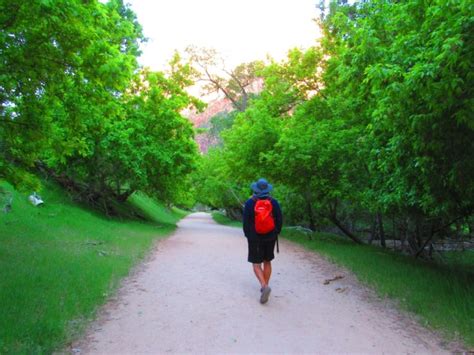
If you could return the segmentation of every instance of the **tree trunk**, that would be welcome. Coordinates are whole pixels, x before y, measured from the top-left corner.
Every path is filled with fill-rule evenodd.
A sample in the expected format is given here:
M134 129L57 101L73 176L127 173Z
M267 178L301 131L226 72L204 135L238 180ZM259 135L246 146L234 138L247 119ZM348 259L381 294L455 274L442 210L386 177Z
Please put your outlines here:
M117 196L117 200L120 202L124 202L136 191L132 190L127 190L129 191L124 192Z
M462 237L462 225L461 221L457 221L459 222L456 222L456 239L458 239Z
M376 226L377 228L377 223L375 218L374 218L371 229L371 233L368 240L368 244L370 244L371 245L373 240L376 239L377 239L376 232L377 234Z
M397 235L396 230L397 230L396 227L395 217L393 215L391 216L392 232L395 245L394 248L396 251L396 245L398 239L400 242L400 249L401 251L401 238Z
M409 219L406 223L406 239L408 243L408 250L410 254L411 255L415 255L418 250L418 245L416 241L416 236L414 235L418 232L416 232L416 224L418 223L415 223L415 230L411 230L410 225L410 221Z
M418 248L422 245L422 227L420 222L418 218L416 219L415 234L416 240L416 244Z
M418 250L417 245L414 234L410 233L410 231L408 231L407 238L409 252L412 256L416 254L417 250Z
M377 221L379 236L380 238L381 246L385 248L386 246L385 235L383 223L382 215L380 211L378 211L377 214Z
M244 91L243 91L241 100L241 104L240 111L243 112L247 109L248 103L248 94Z
M309 221L309 228L313 231L315 231L316 228L314 218L313 211L311 203L311 201L308 197L306 200L307 208L307 213Z
M239 208L227 208L226 211L226 215L230 218L237 221L242 221L243 216L242 214L242 210Z
M400 222L398 229L399 229L399 237L401 241L401 247L400 245L401 251L404 251L406 247L405 244L406 242L407 244L408 232L408 226L407 222L405 218L403 218Z
M432 247L433 249L432 241L436 232L435 223L437 222L432 222L430 228L429 236L428 237L424 243L421 246L417 252L415 256L415 257L419 257L421 255L425 253L425 249L428 244L429 246L429 250L428 255L431 259L432 253Z
M362 244L362 241L349 230L341 223L340 222L335 216L331 216L329 219L346 235L351 239L358 244Z

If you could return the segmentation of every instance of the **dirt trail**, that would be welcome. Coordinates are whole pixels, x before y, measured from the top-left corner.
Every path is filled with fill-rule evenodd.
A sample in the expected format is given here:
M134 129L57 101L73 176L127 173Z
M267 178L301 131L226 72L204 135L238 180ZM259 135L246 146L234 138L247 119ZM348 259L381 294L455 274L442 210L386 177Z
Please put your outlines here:
M73 346L73 351L83 353L155 353L283 353L290 354L313 353L431 353L446 353L436 336L418 326L413 320L397 311L386 302L377 299L372 292L359 285L350 274L330 264L319 256L307 252L295 245L282 241L273 266L272 291L269 302L263 306L259 302L259 286L246 260L247 246L240 229L216 225L208 214L195 213L182 220L175 234L158 244L150 259L125 281L116 298L110 301L84 338ZM326 285L324 281L339 275L345 276Z

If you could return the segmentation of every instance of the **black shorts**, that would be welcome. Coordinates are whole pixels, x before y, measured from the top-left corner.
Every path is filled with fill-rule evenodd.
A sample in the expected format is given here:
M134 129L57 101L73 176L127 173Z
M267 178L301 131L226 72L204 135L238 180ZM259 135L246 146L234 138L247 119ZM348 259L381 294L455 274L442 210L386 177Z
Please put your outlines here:
M251 263L258 264L264 261L270 261L274 259L274 250L276 239L270 240L260 240L248 240L248 261Z

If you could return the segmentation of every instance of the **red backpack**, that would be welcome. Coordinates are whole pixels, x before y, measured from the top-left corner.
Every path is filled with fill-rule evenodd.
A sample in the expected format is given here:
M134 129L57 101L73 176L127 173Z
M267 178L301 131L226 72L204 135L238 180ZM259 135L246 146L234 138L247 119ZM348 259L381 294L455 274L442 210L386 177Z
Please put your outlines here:
M272 211L273 207L271 200L267 199L263 199L261 200L257 200L255 204L254 210L255 214L255 229L258 234L267 234L275 229L275 223Z

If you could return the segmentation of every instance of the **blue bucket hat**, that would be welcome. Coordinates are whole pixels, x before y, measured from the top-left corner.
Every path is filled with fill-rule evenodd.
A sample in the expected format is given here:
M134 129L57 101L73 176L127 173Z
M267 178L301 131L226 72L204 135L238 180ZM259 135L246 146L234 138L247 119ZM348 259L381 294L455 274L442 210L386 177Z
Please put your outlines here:
M251 184L251 188L255 195L258 196L263 196L267 195L272 191L273 187L271 184L269 184L267 180L263 178L262 178L258 180L258 181Z

